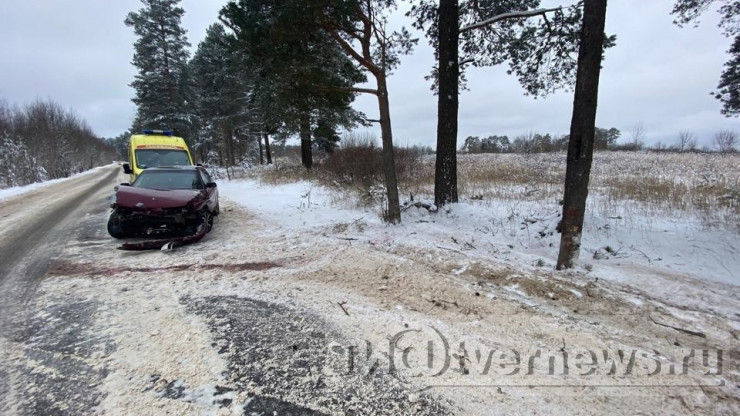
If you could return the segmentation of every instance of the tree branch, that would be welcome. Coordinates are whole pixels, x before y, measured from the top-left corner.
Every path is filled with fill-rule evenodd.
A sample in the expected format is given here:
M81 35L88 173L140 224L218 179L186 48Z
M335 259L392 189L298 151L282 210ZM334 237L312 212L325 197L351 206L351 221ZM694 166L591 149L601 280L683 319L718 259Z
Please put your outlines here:
M374 74L379 72L379 68L376 67L370 60L366 59L349 44L346 40L342 38L336 30L330 29L329 33L336 42L353 58L372 73Z
M380 94L379 93L377 89L362 88L354 87L342 87L341 89L343 90L360 93L366 93L376 95Z
M363 57L369 62L372 62L372 54L370 49L371 39L372 39L373 25L372 0L368 0L364 3L367 7L367 15L362 9L360 3L357 4L355 9L358 17L363 22L363 27L362 31L363 35L360 41L363 53Z
M327 86L320 86L314 87L319 90L331 90L346 91L360 93L366 93L376 95L378 95L378 90L374 89L354 87Z
M503 20L519 18L527 18L542 15L544 16L547 13L562 10L561 6L556 8L544 9L537 9L525 11L505 13L495 16L489 19L460 28L460 34L467 31L484 27Z

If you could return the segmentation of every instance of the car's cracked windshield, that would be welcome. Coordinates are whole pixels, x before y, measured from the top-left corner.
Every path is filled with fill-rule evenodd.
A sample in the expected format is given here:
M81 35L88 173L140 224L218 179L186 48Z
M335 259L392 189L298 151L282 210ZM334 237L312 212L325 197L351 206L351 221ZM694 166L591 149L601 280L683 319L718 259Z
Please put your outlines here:
M136 187L155 189L201 189L200 181L194 171L145 171L132 185Z

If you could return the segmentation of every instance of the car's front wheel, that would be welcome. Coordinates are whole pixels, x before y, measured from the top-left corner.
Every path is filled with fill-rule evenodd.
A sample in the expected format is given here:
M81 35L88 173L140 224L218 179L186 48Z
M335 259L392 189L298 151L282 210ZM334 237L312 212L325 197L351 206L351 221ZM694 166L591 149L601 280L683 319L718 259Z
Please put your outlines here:
M125 230L123 225L123 221L120 215L115 211L113 211L110 216L107 225L107 229L110 235L115 238L118 239L124 238L128 236Z
M207 210L209 209L205 209L201 211L199 221L199 227L205 226L206 228L206 232L210 232L213 226L213 216L210 211Z

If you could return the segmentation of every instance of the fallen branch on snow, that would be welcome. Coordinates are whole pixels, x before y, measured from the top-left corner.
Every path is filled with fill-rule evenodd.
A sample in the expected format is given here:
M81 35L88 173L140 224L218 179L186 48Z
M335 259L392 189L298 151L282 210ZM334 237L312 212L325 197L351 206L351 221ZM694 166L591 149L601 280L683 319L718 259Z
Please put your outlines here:
M457 301L453 301L453 302L441 299L430 298L423 296L421 296L421 298L429 302L434 304L436 306L442 306L443 303L446 304L452 305L459 308L460 307Z
M459 250L442 246L437 245L436 247L440 249L441 249L458 253L467 256L467 254Z
M346 301L344 302L337 302L337 303L345 314L345 315L350 316L350 315L344 306L347 302Z
M686 334L703 338L706 338L706 334L702 332L689 330L682 328L673 326L658 322L650 315L648 315L651 321L657 325L673 329Z
M413 202L401 208L402 213L403 212L412 207L421 208L423 208L430 212L435 212L437 211L437 207L435 205L427 203L419 202Z
M652 263L652 261L644 252L640 250L635 248L636 247L631 247L633 250L641 254L647 259L649 263Z

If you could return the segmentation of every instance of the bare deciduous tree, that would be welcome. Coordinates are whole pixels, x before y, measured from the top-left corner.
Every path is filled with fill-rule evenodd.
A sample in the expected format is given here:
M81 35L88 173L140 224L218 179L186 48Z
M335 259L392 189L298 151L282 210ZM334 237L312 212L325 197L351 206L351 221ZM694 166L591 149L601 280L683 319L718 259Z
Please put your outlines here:
M716 133L713 140L713 144L719 153L731 153L736 151L737 139L737 133L729 129L725 129L720 131Z
M697 145L697 141L693 133L688 130L683 130L679 132L678 140L676 146L676 147L679 152L691 152L696 150Z
M634 125L633 125L630 131L630 146L633 147L633 150L639 150L643 148L645 143L645 126L643 122L638 122Z
M652 146L651 150L661 152L669 150L669 148L666 144L661 141L659 141Z

